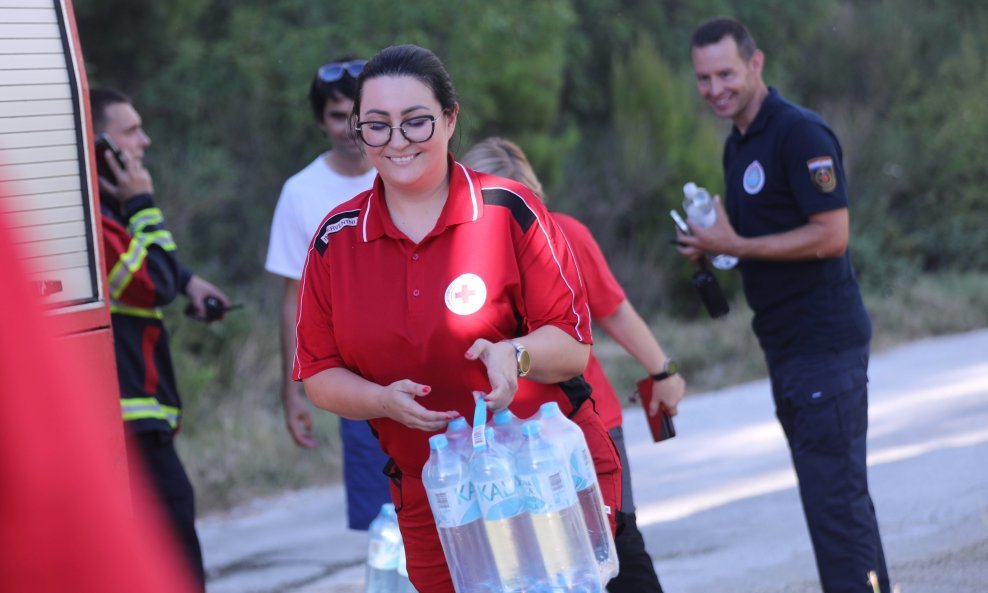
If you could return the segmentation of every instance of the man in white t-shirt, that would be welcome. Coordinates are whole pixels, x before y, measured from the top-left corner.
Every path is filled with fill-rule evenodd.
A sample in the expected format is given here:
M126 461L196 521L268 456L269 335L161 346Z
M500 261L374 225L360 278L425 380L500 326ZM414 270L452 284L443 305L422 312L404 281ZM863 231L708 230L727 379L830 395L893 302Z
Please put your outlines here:
M332 147L286 181L275 209L265 269L284 279L280 321L283 375L281 393L288 429L297 446L307 448L316 448L310 406L301 384L291 381L291 370L296 346L295 327L299 281L312 236L327 213L344 201L371 187L376 174L348 128L357 78L365 61L348 58L322 65L310 85L309 98L316 122ZM390 502L389 483L382 470L387 460L366 422L340 418L340 429L343 446L343 468L348 500L348 519L350 529L366 529L384 502Z

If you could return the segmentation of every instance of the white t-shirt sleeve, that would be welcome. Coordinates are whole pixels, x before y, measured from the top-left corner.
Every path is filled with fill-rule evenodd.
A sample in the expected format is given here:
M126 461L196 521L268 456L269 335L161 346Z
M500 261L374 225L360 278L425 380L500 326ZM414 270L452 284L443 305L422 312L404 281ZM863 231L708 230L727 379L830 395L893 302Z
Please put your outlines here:
M300 279L311 236L301 219L302 214L297 195L292 192L291 183L286 182L278 201L273 217L265 268L269 272L291 279Z
M376 172L371 170L358 177L344 177L332 171L321 154L306 167L286 181L274 212L265 269L270 272L290 279L300 279L311 240L320 223L331 210L341 203L372 187Z

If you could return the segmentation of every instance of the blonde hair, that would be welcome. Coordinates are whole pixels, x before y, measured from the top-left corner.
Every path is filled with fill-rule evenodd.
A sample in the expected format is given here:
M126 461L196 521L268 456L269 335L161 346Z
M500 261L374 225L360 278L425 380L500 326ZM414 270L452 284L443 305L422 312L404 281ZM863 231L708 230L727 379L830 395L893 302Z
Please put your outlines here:
M541 199L545 201L542 186L523 151L515 144L509 140L498 137L489 137L475 144L459 161L466 166L472 169L517 181L525 185L530 189Z

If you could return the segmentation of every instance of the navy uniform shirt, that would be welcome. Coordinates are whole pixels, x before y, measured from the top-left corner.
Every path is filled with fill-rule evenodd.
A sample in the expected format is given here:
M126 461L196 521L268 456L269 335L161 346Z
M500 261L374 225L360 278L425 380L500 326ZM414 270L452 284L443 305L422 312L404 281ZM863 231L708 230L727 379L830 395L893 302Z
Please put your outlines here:
M839 142L827 123L817 114L786 100L772 87L755 119L743 135L735 128L727 140L723 158L726 188L726 208L733 227L742 237L754 237L785 232L807 224L810 215L849 206ZM739 265L746 299L755 313L753 327L763 349L770 354L818 353L867 343L871 336L870 320L864 307L848 251L841 257L818 260L788 261L742 259Z

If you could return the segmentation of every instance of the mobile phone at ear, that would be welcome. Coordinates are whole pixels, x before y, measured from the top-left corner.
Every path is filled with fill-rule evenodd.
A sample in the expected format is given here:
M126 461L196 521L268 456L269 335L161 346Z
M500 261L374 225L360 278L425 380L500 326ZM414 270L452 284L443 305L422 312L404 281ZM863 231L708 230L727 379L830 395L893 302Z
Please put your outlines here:
M670 215L674 221L677 227L684 233L689 234L690 230L686 222L679 213L679 212L673 209L674 210L670 210Z
M117 163L121 168L125 167L122 152L104 131L97 137L95 145L98 175L113 183L116 183L116 178L106 161L105 154L108 150L112 153Z

